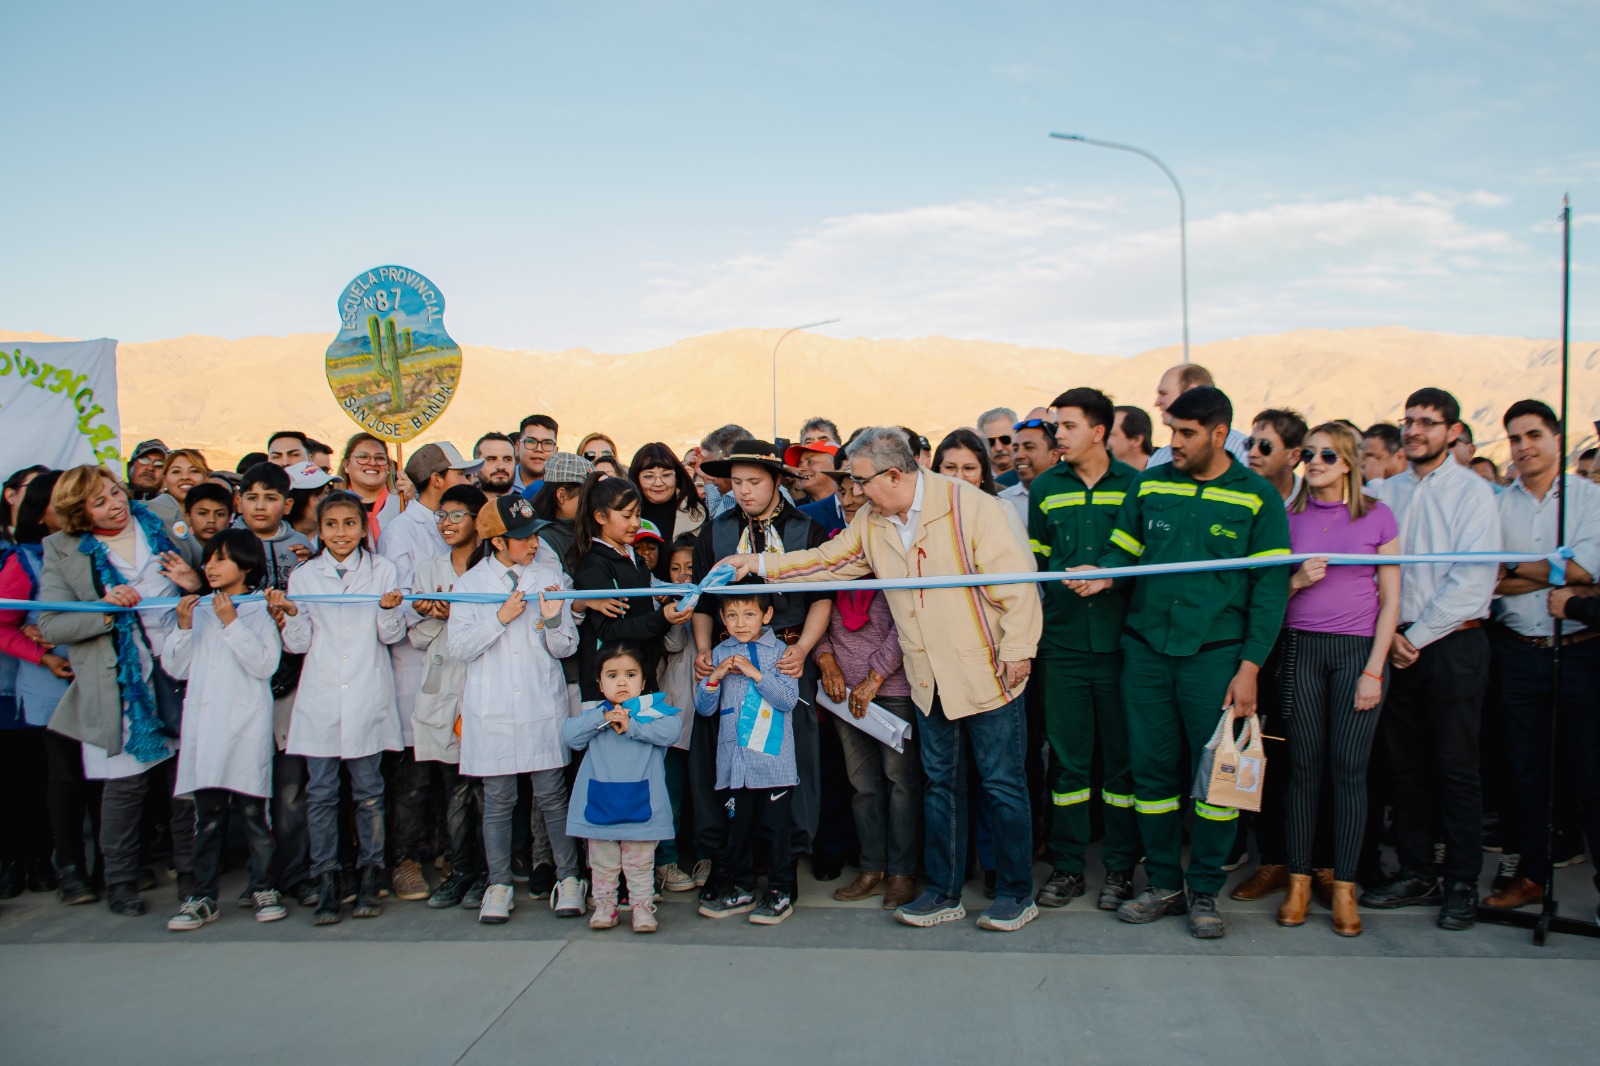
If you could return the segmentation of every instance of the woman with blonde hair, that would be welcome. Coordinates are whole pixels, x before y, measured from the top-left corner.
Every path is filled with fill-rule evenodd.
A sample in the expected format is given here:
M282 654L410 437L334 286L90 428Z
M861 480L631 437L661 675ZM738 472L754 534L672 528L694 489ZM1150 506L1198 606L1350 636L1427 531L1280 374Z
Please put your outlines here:
M1285 617L1288 676L1290 774L1286 827L1290 885L1276 920L1283 926L1304 924L1312 892L1312 851L1325 772L1332 786L1335 865L1332 872L1333 928L1339 935L1354 936L1362 932L1354 884L1366 817L1366 771L1387 680L1387 661L1400 612L1400 569L1391 565L1328 565L1324 557L1303 563L1291 577L1291 597ZM1364 494L1358 436L1343 423L1329 422L1313 428L1302 451L1303 482L1288 507L1292 552L1303 554L1398 554L1398 524L1388 506Z
M170 800L173 788L172 763L181 705L180 689L156 664L174 624L171 607L159 610L78 612L42 610L38 624L45 642L65 646L73 677L51 716L49 729L81 742L85 778L103 781L99 838L109 905L114 914L138 915L146 909L138 894L140 830L146 793L154 787ZM126 488L106 468L87 464L63 472L49 502L63 528L43 540L39 602L101 602L128 609L146 599L200 592L203 581L194 568L200 557L198 541L181 522L178 503L163 495L144 502L130 500ZM172 801L173 866L178 873L180 898L186 897L193 884L194 806L188 798Z
M181 504L185 501L189 489L210 477L211 470L202 453L198 449L186 448L170 452L163 474L163 491Z

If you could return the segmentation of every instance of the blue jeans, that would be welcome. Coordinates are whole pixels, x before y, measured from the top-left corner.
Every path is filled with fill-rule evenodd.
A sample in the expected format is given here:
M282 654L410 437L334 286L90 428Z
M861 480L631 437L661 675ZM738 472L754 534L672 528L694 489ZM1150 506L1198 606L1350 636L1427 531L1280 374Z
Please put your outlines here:
M385 847L384 782L381 770L381 753L358 758L306 757L308 773L307 806L313 878L338 870L340 777L340 768L348 768L354 804L360 866L383 868Z
M966 747L970 746L979 778L989 804L996 859L997 897L1022 903L1031 900L1033 890L1031 817L1026 784L1026 724L1023 698L1019 697L998 708L953 721L945 717L937 694L931 712L919 720L922 763L925 771L924 814L926 836L925 863L930 888L949 898L959 898L965 878L968 839Z

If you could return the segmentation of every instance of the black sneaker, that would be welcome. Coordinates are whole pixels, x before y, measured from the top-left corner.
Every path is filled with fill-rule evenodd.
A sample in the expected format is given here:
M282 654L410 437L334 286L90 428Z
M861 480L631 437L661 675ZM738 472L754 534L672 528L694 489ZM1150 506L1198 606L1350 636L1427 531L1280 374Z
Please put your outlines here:
M773 890L765 893L760 902L750 914L748 919L752 924L773 925L779 924L787 919L793 911L793 901L791 895L786 892Z
M107 895L108 907L113 913L126 916L136 916L146 914L146 906L140 897L135 883L119 883L108 886Z
M1184 888L1173 889L1149 885L1136 896L1120 904L1116 913L1120 920L1133 924L1145 924L1156 921L1169 914L1180 915L1187 913L1188 906Z
M1508 854L1502 853L1499 857L1497 865L1497 871L1491 883L1491 893L1497 893L1506 888L1519 877L1520 855L1513 853Z
M480 908L489 885L488 875L484 873L477 876L465 890L460 902L461 906L471 909Z
M1458 881L1451 882L1444 892L1444 898L1437 921L1439 928L1452 931L1459 931L1469 929L1475 924L1476 918L1477 894L1476 885L1470 882Z
M1402 870L1395 878L1386 884L1363 893L1359 899L1360 905L1377 909L1395 909L1412 906L1438 906L1443 902L1444 894L1438 878L1430 873Z
M295 900L301 907L315 907L319 901L319 891L317 883L314 879L306 878L283 894Z
M96 902L101 897L84 877L76 866L62 867L59 873L58 898L63 905L79 905Z
M529 894L533 896L548 896L555 887L557 882L556 869L552 864L542 862L533 866L527 878Z
M842 856L812 853L811 858L811 864L814 878L819 881L826 882L838 879L842 874L844 863Z
M445 909L461 905L464 896L475 879L473 875L462 871L453 871L450 875L443 880L427 901L427 906L432 909Z
M717 898L709 900L702 899L698 908L699 914L707 918L720 919L755 911L758 907L754 893L749 890L734 887Z
M1191 892L1189 896L1188 912L1188 925L1191 936L1202 939L1219 938L1225 935L1225 922L1217 910L1215 893Z
M1054 870L1037 894L1036 901L1040 907L1059 908L1068 905L1072 899L1084 895L1086 891L1083 874L1079 873L1070 873Z
M1108 871L1098 898L1097 908L1104 911L1115 911L1125 902L1133 898L1134 891L1131 871Z

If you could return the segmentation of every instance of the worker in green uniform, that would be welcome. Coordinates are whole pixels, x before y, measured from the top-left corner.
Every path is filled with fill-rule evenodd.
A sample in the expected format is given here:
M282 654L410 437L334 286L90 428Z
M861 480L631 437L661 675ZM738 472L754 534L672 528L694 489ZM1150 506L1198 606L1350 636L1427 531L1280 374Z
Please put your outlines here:
M1289 588L1288 566L1280 565L1141 577L1134 585L1121 644L1124 658L1122 689L1127 718L1137 826L1146 857L1147 888L1118 908L1119 919L1134 923L1152 922L1168 914L1188 914L1190 934L1206 939L1225 935L1215 897L1227 878L1222 868L1235 835L1237 811L1196 801L1187 876L1181 862L1182 808L1201 754L1226 706L1238 719L1256 714L1257 672L1271 650L1284 618ZM1224 393L1212 387L1198 387L1173 400L1163 417L1171 429L1172 463L1146 468L1127 495L1099 563L1104 567L1268 557L1289 553L1288 521L1276 489L1225 451L1233 407ZM1101 578L1088 583L1090 595L1103 593L1111 583Z
M1042 584L1045 623L1038 654L1043 666L1046 733L1052 755L1050 848L1055 852L1054 869L1035 899L1041 907L1062 907L1085 892L1086 852L1090 832L1091 762L1099 734L1105 837L1102 858L1107 873L1097 902L1101 910L1115 910L1133 895L1132 873L1141 855L1135 823L1126 720L1121 691L1122 654L1120 644L1131 581L1097 595L1083 595L1084 580ZM1058 396L1052 407L1061 462L1036 476L1029 489L1029 537L1041 572L1096 565L1138 471L1110 456L1105 443L1115 418L1115 406L1100 390L1077 387Z

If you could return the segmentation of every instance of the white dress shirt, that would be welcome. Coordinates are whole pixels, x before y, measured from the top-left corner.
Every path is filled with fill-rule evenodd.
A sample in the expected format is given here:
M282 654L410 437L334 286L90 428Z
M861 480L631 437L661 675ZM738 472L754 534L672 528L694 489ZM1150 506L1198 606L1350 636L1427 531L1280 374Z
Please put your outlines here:
M903 518L890 515L886 518L896 529L905 551L909 554L916 531L920 522L924 498L925 479L919 466L912 504Z
M1500 520L1493 491L1485 480L1448 458L1419 479L1413 466L1376 486L1369 485L1367 490L1390 507L1399 522L1400 553L1496 552L1503 549ZM1401 623L1409 626L1405 633L1409 642L1419 649L1452 632L1468 621L1487 618L1498 574L1497 564L1432 563L1402 565Z
M1563 479L1568 487L1565 542L1575 553L1571 561L1591 575L1600 574L1600 486L1575 475L1567 475L1553 483L1541 501L1525 488L1520 477L1495 498L1504 534L1504 547L1508 552L1548 554L1561 545L1557 522ZM1547 637L1554 635L1554 619L1548 614L1548 590L1496 597L1494 618L1522 636ZM1581 622L1563 620L1563 635L1584 630Z

